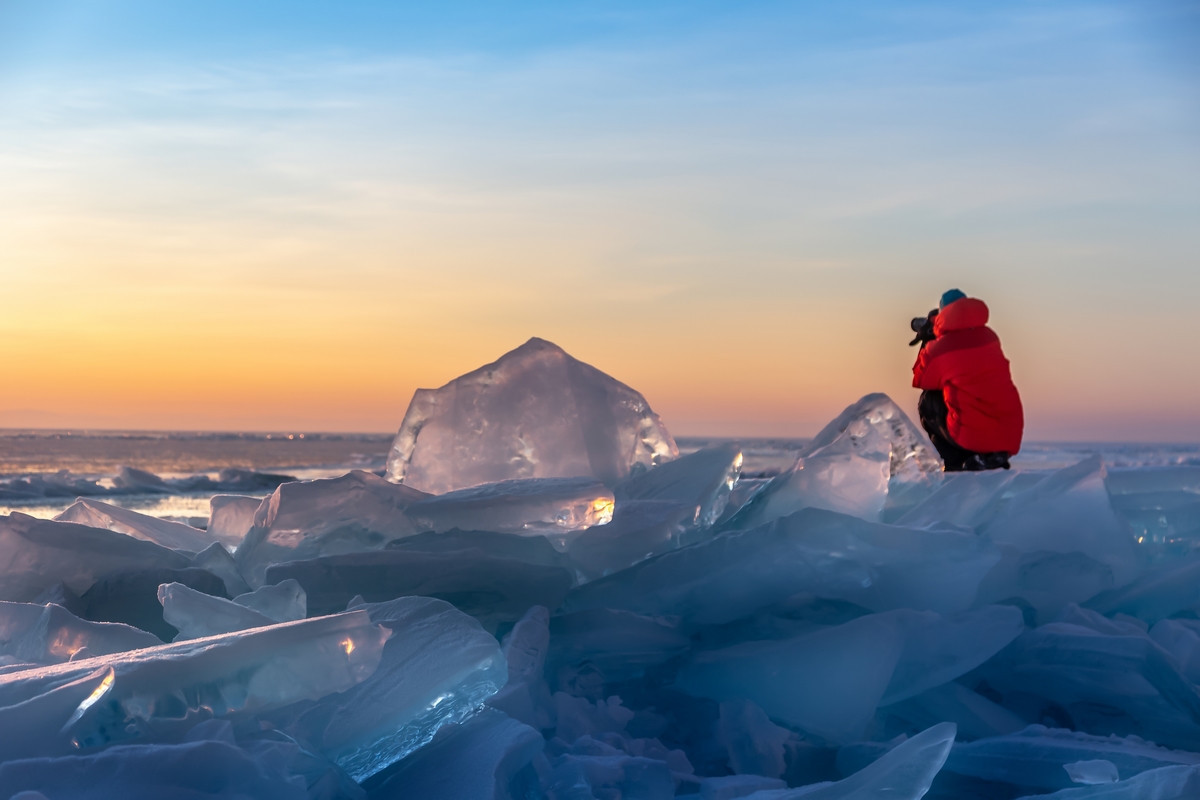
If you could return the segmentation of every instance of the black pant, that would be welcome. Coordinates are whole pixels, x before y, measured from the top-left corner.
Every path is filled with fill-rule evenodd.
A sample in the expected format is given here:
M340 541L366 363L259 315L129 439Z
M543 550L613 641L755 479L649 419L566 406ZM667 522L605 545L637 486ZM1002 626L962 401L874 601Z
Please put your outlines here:
M941 391L926 390L922 392L918 405L918 411L921 423L944 462L946 472L967 471L978 471L994 469L1010 469L1009 454L1004 452L978 453L959 446L950 436L947 425L948 409Z

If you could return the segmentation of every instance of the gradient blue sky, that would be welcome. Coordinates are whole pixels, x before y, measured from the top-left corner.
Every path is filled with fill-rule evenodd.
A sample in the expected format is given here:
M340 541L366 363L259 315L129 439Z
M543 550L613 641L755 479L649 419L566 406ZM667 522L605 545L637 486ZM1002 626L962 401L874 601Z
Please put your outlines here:
M1025 400L1032 438L1200 440L1200 23L1196 2L825 3L552 3L0 2L0 337L0 425L186 428L389 430L397 426L414 387L439 385L538 334L642 390L676 433L806 435L865 392L884 390L912 409L907 323L952 285L988 300Z

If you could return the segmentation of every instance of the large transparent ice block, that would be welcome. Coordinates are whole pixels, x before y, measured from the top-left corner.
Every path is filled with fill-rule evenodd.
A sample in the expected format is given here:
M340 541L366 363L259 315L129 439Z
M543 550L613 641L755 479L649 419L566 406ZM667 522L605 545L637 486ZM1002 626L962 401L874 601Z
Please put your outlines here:
M387 478L436 494L511 479L592 476L610 485L629 475L631 470L651 467L677 457L679 451L673 439L641 394L589 365L579 361L548 341L534 338L498 359L435 390L421 389L415 393L388 457Z

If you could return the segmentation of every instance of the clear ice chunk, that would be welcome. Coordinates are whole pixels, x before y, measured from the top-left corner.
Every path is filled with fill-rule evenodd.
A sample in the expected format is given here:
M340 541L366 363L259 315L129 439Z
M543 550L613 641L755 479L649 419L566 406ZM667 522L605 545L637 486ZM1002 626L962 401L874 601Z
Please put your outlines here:
M1088 785L1115 783L1119 780L1118 770L1112 762L1101 759L1074 762L1063 766L1073 782Z
M773 718L792 724L834 743L844 744L861 738L877 707L905 700L957 678L988 660L1023 631L1023 619L1019 609L995 606L945 619L934 613L903 609L858 618L846 623L781 640L754 641L695 654L680 671L676 683L687 692L721 701L745 697L758 704Z
M1187 609L1200 605L1200 554L1191 554L1176 561L1169 561L1156 565L1125 586L1107 590L1094 596L1085 603L1086 607L1104 614L1125 613L1152 624Z
M405 511L417 529L443 532L453 529L490 531L535 536L545 536L563 550L575 533L593 526L607 524L613 517L614 501L613 492L593 478L546 478L504 481L453 491L413 503Z
M801 592L853 602L874 611L907 608L953 613L973 606L981 580L1000 560L995 548L975 535L953 531L920 530L867 522L850 516L809 508L749 531L733 531L657 557L573 590L564 603L564 611L592 608L624 609L652 616L681 616L687 625L727 623Z
M1169 766L1147 771L1120 782L1060 790L1051 794L1037 795L1036 800L1190 800L1200 796L1200 767ZM1018 800L1035 800L1031 795Z
M551 726L549 712L551 698L544 677L546 657L550 641L549 610L542 606L532 606L500 643L508 668L508 682L488 702L488 706L501 710L512 718L541 730Z
M184 524L150 516L92 499L80 499L53 519L58 521L75 523L97 528L102 528L155 543L174 550L198 554L215 542L206 532Z
M1073 781L1064 769L1067 764L1102 760L1114 765L1120 778L1127 779L1144 772L1170 766L1200 766L1200 754L1167 749L1133 736L1098 736L1061 729L1050 729L1040 725L1031 725L1016 733L955 745L944 768L954 773L997 783L1008 783L1045 792L1072 786Z
M751 800L797 800L802 797L806 800L875 800L882 797L891 800L920 800L928 791L946 759L955 738L956 729L952 723L941 723L922 732L895 747L870 765L841 781L800 787L793 789L760 792L746 796Z
M101 528L37 519L18 512L0 517L0 600L29 602L59 582L76 595L82 595L103 575L142 568L182 569L190 565L187 556L153 543Z
M199 592L179 583L161 584L158 590L158 598L163 607L163 620L180 631L173 641L181 641L271 625L276 621L252 609L225 599Z
M268 715L273 724L299 739L310 742L359 782L400 760L430 741L442 725L461 721L474 712L507 681L508 669L497 641L475 621L444 601L414 596L380 604L356 606L355 614L370 615L371 621L392 631L376 670L359 684L314 702L304 702Z
M652 467L678 457L678 447L642 395L545 340L534 338L498 359L435 390L421 389L415 393L390 452L387 465L387 479L437 494L503 480L590 476L612 486L634 470Z
M277 565L267 569L267 583L277 583L292 577L306 589L309 614L326 614L341 610L354 596L361 596L368 602L383 602L406 596L438 597L452 603L481 622L490 630L495 630L498 623L517 621L533 604L557 609L572 583L571 574L561 567L536 565L494 556L475 550L430 553L397 549L371 553L352 553Z
M103 696L69 721L68 728L76 748L93 748L135 740L153 741L180 735L195 724L214 716L261 713L306 699L314 699L348 689L371 675L379 664L388 630L371 622L367 612L353 611L342 614L164 645L0 675L0 708L24 702L101 669L111 668L114 677Z
M233 602L253 610L276 622L287 622L306 618L307 612L307 596L302 586L293 579L288 579L272 585L265 585L252 592L244 593L234 597Z
M795 734L772 723L763 709L750 700L738 699L721 702L719 709L719 717L715 732L717 742L723 746L728 754L730 768L739 775L750 774L778 780L787 770L785 745ZM783 787L761 786L758 788L779 788Z
M257 511L254 526L237 549L235 558L244 576L252 587L259 588L268 565L313 558L329 554L381 550L388 542L417 532L403 510L426 495L409 487L396 485L368 472L354 471L338 478L282 483Z
M103 751L56 758L33 758L0 763L0 795L28 798L19 792L42 792L44 797L86 800L106 800L110 798L204 798L208 800L310 800L305 782L277 769L276 759L258 759L235 745L217 740L173 744L116 746Z
M838 745L861 739L890 681L905 646L904 632L883 615L873 615L783 641L755 641L693 655L676 676L676 685L687 693L721 702L745 697L765 710L769 716Z
M523 790L537 786L537 776L532 767L532 760L546 744L538 731L497 711L484 711L459 724L446 724L430 743L413 754L371 792L371 800L449 800L456 798L475 800L509 800L531 796Z
M0 655L9 656L22 663L44 665L61 663L78 658L106 655L163 644L161 640L149 633L127 625L82 620L56 604L43 605L22 603L0 602Z
M937 488L941 478L941 465L931 444L893 400L878 392L863 397L826 426L801 451L794 467L768 482L730 522L729 527L749 528L809 507L840 512L871 521L880 521L888 504L898 517L902 509L916 504Z
M713 526L725 511L732 491L739 480L743 461L742 447L736 443L724 443L704 448L652 469L629 477L614 487L614 493L618 501L643 500L668 501L685 505L689 512L689 527L706 528Z
M695 514L687 505L669 501L653 500L621 500L617 504L612 521L603 526L595 526L577 534L567 543L567 553L578 584L582 584L624 569L654 556L681 547L691 526Z
M240 495L214 495L210 500L210 513L207 532L214 539L232 550L239 546L253 526L256 513L263 502L263 498Z
M982 534L997 543L1012 546L1022 553L1041 551L1063 554L1081 554L1109 568L1115 586L1123 586L1136 578L1142 570L1141 557L1129 529L1114 513L1104 482L1105 469L1098 455L1049 475L1032 488L1013 497L999 515L981 530Z
M690 645L690 638L679 630L679 619L644 616L626 611L606 609L591 609L553 617L549 624L549 654L547 658L547 674L554 677L561 668L588 664L599 670L608 681L627 680L638 676L647 668L667 661L684 653Z

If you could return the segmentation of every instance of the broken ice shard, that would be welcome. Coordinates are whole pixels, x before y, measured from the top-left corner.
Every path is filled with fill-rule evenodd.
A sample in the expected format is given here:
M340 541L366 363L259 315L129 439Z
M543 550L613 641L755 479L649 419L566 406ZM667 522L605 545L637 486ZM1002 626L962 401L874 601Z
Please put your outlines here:
M782 640L749 642L718 650L697 653L680 671L676 683L689 693L721 701L746 697L761 706L771 717L795 725L830 742L841 745L861 738L878 705L900 701L945 683L977 667L1015 638L1024 628L1019 610L1009 607L991 607L949 619L905 609L862 617L847 623Z
M371 791L371 800L447 800L454 798L477 800L505 800L533 795L521 789L536 787L537 777L531 766L532 758L544 748L544 739L536 730L495 711L485 711L460 724L448 725L426 746L407 760L378 787Z
M92 658L0 676L0 709L27 701L102 668L112 668L114 677L104 695L68 723L75 747L91 748L132 740L153 741L177 736L205 718L243 712L263 712L305 699L315 699L349 688L372 674L378 666L388 631L372 622L364 611L352 612Z
M174 550L198 553L210 546L214 540L205 532L187 525L143 514L96 500L80 499L53 519L58 521L71 522L98 528L103 528L158 544Z
M210 512L207 533L214 539L232 550L239 546L253 526L255 516L262 503L262 498L239 495L214 495L210 500Z
M951 531L918 530L874 523L821 509L809 508L754 529L724 533L694 545L669 552L573 590L563 607L570 611L592 608L624 609L653 616L678 615L688 624L719 624L733 621L804 590L821 597L847 600L875 611L909 607L951 613L965 610L974 603L980 582L1000 559L994 547L974 535Z
M232 602L254 610L277 622L285 622L304 619L307 613L307 594L297 581L288 579L272 585L266 585L252 592L244 593L234 597Z
M158 598L163 607L163 620L180 631L173 641L181 641L271 625L276 621L256 611L228 600L199 592L179 583L161 584L158 590Z
M437 597L452 603L493 630L499 622L518 620L531 605L557 608L571 585L571 575L563 568L524 563L471 550L436 553L391 549L375 553L350 553L272 566L267 571L267 582L277 582L292 578L306 589L309 612L313 614L332 613L344 608L357 594L369 602L382 602L405 596Z
M101 528L38 519L22 514L14 513L6 517L0 515L0 600L28 602L59 582L76 595L83 595L102 575L140 569L183 569L189 566L189 559L184 555L153 543Z
M503 481L454 491L413 503L405 511L417 529L444 532L452 529L488 531L546 536L561 549L576 531L611 522L615 502L612 491L593 478L545 478Z
M581 584L621 570L659 554L678 548L684 543L684 537L694 530L695 509L680 503L658 500L621 500L617 504L612 521L603 526L594 526L575 535L567 544L567 551L577 582Z
M339 478L283 483L257 510L253 527L238 548L235 558L251 587L261 587L266 568L271 564L307 559L327 554L379 550L390 541L417 532L403 510L427 495L405 486L399 486L365 471L353 471Z
M374 674L352 688L313 702L303 702L267 715L277 727L316 746L359 782L396 762L429 741L443 724L460 721L476 710L507 681L507 667L497 641L473 620L447 603L431 598L411 597L380 604L357 606L357 611L392 632Z
M112 623L99 623L82 620L56 604L43 605L23 603L0 602L0 656L8 656L21 663L44 665L144 648L162 644L161 640L151 634L127 625Z
M534 338L498 359L435 390L419 389L414 395L388 457L387 478L435 494L511 479L592 476L611 486L634 470L651 467L677 457L679 451L673 439L641 394L575 358L548 341Z
M1034 487L1013 497L1002 512L980 532L996 543L1012 546L1021 552L1044 551L1081 554L1109 568L1115 587L1123 586L1133 580L1141 570L1141 557L1128 527L1115 515L1104 484L1105 470L1099 456L1093 456L1077 464L1048 475Z
M691 527L709 528L720 518L726 507L732 490L739 479L743 460L741 446L735 443L725 443L704 448L656 468L627 478L613 489L619 501L640 500L669 501L686 505L691 513L689 522Z
M822 508L876 521L881 519L886 506L896 509L894 516L923 499L936 488L941 476L941 465L929 442L897 405L886 394L870 394L846 409L805 446L793 468L772 479L730 523L730 527L749 527L781 517L807 507Z

